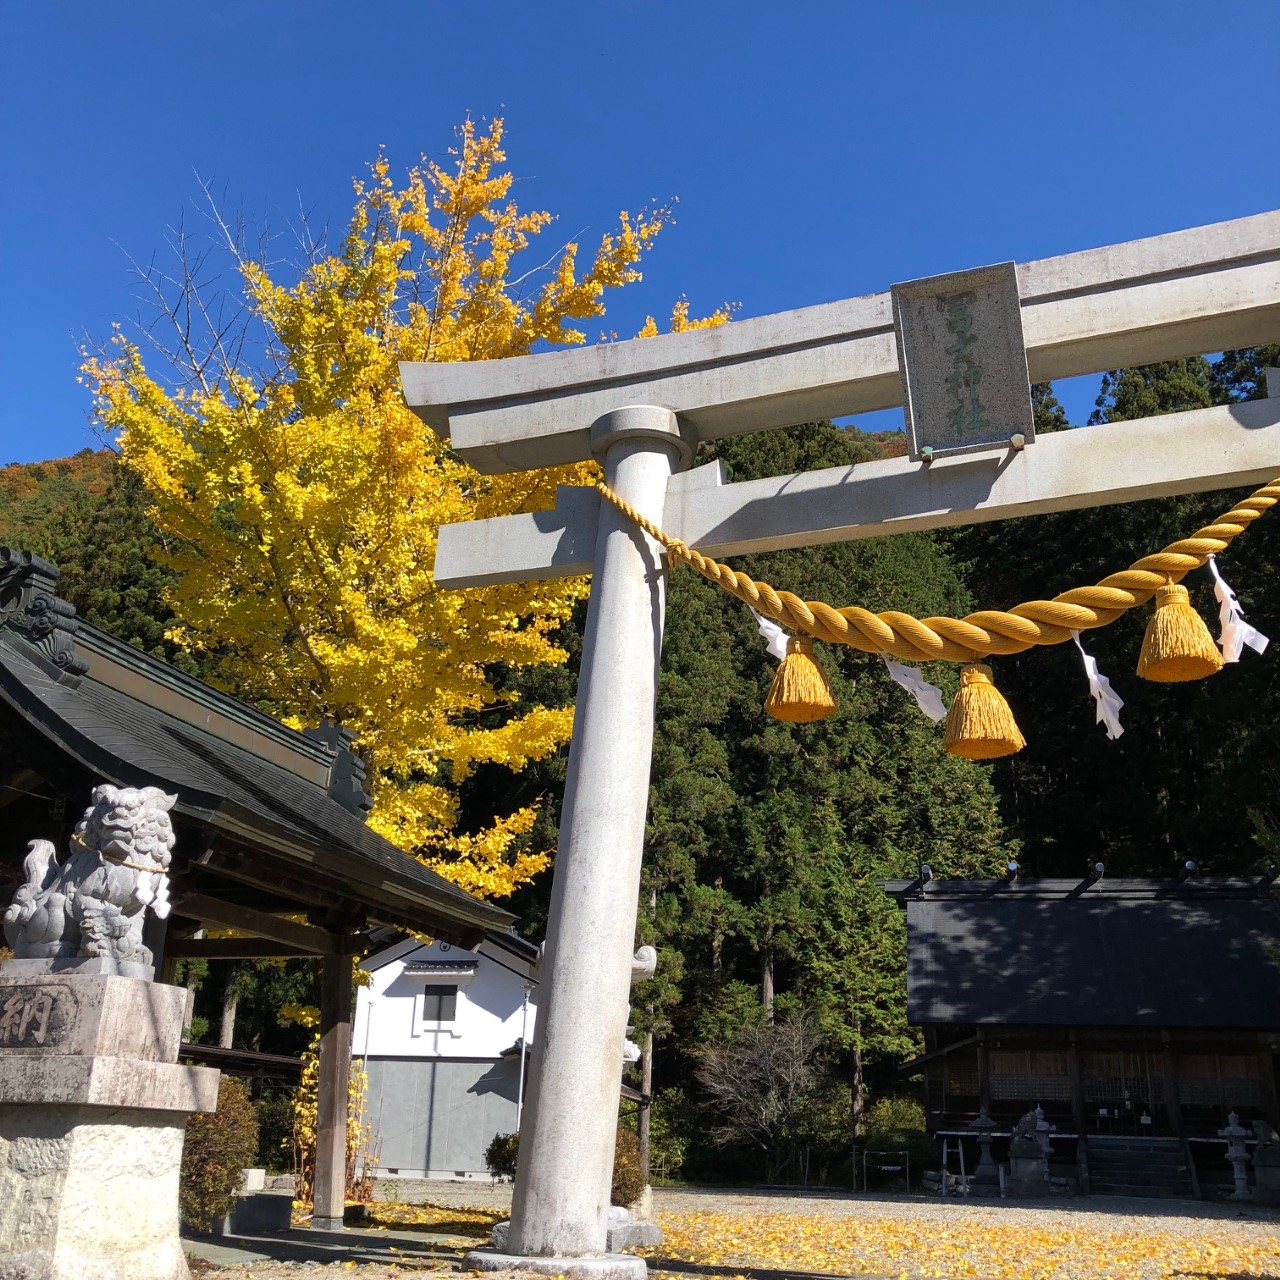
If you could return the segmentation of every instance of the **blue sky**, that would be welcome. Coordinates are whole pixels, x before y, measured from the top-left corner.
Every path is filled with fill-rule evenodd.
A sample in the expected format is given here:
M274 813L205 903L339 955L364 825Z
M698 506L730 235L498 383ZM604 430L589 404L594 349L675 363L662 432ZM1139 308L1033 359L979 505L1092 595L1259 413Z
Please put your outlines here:
M352 179L383 144L396 167L445 152L459 119L503 114L520 203L557 212L556 237L597 237L621 209L678 196L678 221L647 260L645 282L615 299L605 326L625 336L684 294L698 312L732 300L746 317L883 289L896 281L1007 259L1026 260L1280 207L1275 141L1280 112L1280 4L1273 0L1107 0L987 0L844 0L539 3L374 3L121 0L118 4L0 0L0 255L0 463L59 456L94 443L85 391L76 384L77 344L139 314L125 253L149 259L181 216L199 228L197 173L212 183L226 208L285 233L301 205L316 223L342 224ZM1063 389L1076 420L1088 413L1096 379Z

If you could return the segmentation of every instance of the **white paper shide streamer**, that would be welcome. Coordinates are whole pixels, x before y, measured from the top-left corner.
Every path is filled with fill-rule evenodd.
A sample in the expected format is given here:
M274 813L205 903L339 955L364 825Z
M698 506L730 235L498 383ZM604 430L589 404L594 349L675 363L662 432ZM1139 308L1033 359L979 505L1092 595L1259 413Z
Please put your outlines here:
M1214 592L1219 603L1221 632L1218 643L1222 650L1224 663L1238 663L1245 644L1259 654L1263 653L1269 644L1269 640L1246 622L1234 591L1222 577L1217 567L1215 557L1210 554L1208 562L1214 581Z
M947 712L941 689L924 680L917 669L897 662L883 654L881 656L892 679L913 695L922 712L931 720L936 723L946 718Z
M789 637L786 631L776 623L751 609L752 614L756 621L760 634L766 642L768 651L776 660L781 661L786 658Z
M1111 740L1117 740L1124 731L1119 719L1119 712L1125 703L1113 689L1108 678L1100 674L1096 659L1084 650L1078 631L1072 631L1074 641L1082 656L1091 694L1097 705L1096 722L1105 725L1107 737Z

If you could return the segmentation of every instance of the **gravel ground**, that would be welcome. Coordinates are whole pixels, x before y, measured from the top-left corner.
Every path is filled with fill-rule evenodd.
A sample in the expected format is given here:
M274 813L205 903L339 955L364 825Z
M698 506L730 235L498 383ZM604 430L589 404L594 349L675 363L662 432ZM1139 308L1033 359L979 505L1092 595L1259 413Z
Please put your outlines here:
M1234 1247L1280 1231L1280 1210L1225 1203L1094 1198L1053 1201L979 1201L884 1195L815 1193L802 1196L719 1189L657 1189L654 1196L654 1216L727 1215L753 1225L775 1215L832 1218L829 1236L843 1236L859 1222L905 1224L929 1234L974 1232L1025 1237L1063 1231L1085 1238L1116 1232L1139 1232ZM252 1261L247 1264L194 1269L200 1280L254 1280L285 1277L301 1280L341 1273L365 1280L390 1280L410 1274L446 1274L458 1265L461 1252L456 1236L437 1258L403 1256L399 1262ZM381 1188L386 1200L506 1213L510 1203L510 1186L485 1182L416 1182L388 1179ZM700 1274L713 1277L738 1268L740 1262L727 1257ZM1275 1270L1250 1268L1249 1275L1280 1275L1280 1257ZM382 1259L397 1252L394 1239L380 1251ZM1164 1274L1157 1258L1152 1259L1150 1275ZM772 1277L784 1274L775 1263L760 1262L761 1267L773 1266ZM1070 1280L1070 1267L1054 1273ZM418 1235L414 1242L420 1249L428 1237Z

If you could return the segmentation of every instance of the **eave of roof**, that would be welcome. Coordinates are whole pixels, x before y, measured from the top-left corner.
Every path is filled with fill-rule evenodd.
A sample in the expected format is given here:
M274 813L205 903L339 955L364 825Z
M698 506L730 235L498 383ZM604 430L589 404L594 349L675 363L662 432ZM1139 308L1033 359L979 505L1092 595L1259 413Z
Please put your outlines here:
M540 954L540 947L513 930L494 930L486 932L485 941L527 963L536 964Z
M473 974L477 967L476 959L468 961L429 961L409 962L404 965L403 972L407 975L456 975Z
M1146 900L1222 898L1256 898L1269 896L1274 886L1274 876L1226 877L1191 875L1160 877L1112 877L1105 875L1098 877L1036 879L1017 877L983 880L887 880L879 882L886 894L903 904L911 900L958 900L1019 901L1032 899L1069 900L1087 895L1101 898Z
M92 670L75 683L62 683L27 656L21 643L0 628L0 697L28 726L95 776L124 785L157 785L180 796L175 811L243 845L276 852L293 862L326 873L350 888L352 898L368 905L376 918L425 932L447 926L475 933L509 929L513 916L470 895L379 837L317 784L315 771L294 770L272 760L273 750L253 751L138 697L138 687L130 691L94 681ZM326 749L143 654L132 669L145 681L162 671L164 688L191 694L190 683L206 691L221 714L229 714L233 703L242 728L312 757ZM95 633L104 651L113 647Z
M162 660L144 652L79 618L74 642L90 661L89 678L127 691L127 687L115 672L107 679L111 667L133 675L151 687L150 705L159 706L165 693L171 708L176 701L186 702L213 716L244 728L252 736L283 748L300 759L327 768L333 753L328 747L287 726L256 708L171 666Z

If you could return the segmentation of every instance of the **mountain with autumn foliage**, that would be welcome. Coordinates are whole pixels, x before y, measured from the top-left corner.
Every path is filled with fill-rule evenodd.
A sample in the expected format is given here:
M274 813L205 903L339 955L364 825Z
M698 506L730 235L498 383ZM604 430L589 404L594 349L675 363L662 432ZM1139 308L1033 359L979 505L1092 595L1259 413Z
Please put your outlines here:
M110 488L115 469L115 456L111 451L86 448L70 457L35 463L13 463L0 468L0 543L47 555L49 531L61 513L88 497L100 497Z
M59 594L73 604L82 618L192 674L200 674L200 660L174 646L164 635L174 620L163 598L173 576L152 554L160 535L146 514L139 481L118 464L113 451L84 449L70 457L34 463L16 463L0 468L0 544L37 554L60 567Z

